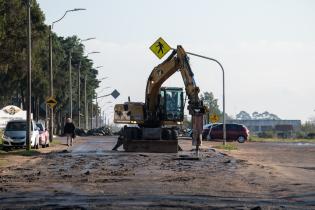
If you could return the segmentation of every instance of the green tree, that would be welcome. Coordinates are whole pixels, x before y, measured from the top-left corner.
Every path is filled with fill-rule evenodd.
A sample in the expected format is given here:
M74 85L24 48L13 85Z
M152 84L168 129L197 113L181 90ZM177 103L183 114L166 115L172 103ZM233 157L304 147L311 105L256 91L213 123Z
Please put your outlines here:
M0 107L11 104L12 97L21 98L23 105L25 101L26 89L27 57L27 8L24 0L0 0L0 82L1 86L0 91ZM54 111L60 112L53 116L63 116L64 113L69 111L67 107L69 103L69 53L72 52L72 66L73 94L74 101L83 105L84 97L81 97L81 101L77 102L78 94L78 83L79 79L83 85L85 74L87 77L87 95L90 102L95 95L95 90L99 84L97 77L98 71L92 68L93 62L84 56L84 47L76 36L68 37L60 37L53 32L53 77L54 95L59 103ZM36 0L32 0L31 10L32 32L32 96L38 104L42 104L49 95L49 78L48 39L49 35L48 26L44 24L45 17ZM78 79L78 66L81 61L81 71L82 77ZM44 117L46 112L39 113ZM72 110L75 116L77 110ZM83 96L83 91L79 92ZM60 122L60 119L55 120Z
M6 104L10 101L12 96L21 97L24 105L25 100L27 64L26 56L27 58L27 24L26 5L20 0L2 0L0 3L0 82L3 86L0 90L0 94L2 97L2 103ZM42 68L42 63L45 59L42 52L45 48L43 39L47 34L47 27L44 23L44 15L40 9L36 1L34 0L31 7L32 35L32 57L33 61L32 66L32 79L33 87L32 85L33 93L37 96L43 96L43 89L45 89L45 81L41 80L44 73L45 68Z
M241 112L236 115L236 119L241 120L251 120L252 118L250 114L245 111L239 111Z

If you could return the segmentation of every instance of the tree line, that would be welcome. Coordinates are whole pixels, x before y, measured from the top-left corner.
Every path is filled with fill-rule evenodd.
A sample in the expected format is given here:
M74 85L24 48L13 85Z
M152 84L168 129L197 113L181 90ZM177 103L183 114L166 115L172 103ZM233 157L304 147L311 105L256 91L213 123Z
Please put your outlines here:
M0 107L11 104L19 105L26 109L27 63L27 9L25 0L0 0ZM80 41L79 37L75 36L67 37L62 37L53 32L52 37L53 61L53 76L54 96L58 102L55 110L57 117L66 115L69 111L69 63L69 56L71 50L72 64L73 98L78 105L78 80L84 85L84 77L87 76L87 97L90 101L95 94L95 90L99 84L97 77L98 71L93 68L93 62L84 55L84 46ZM49 26L44 23L45 16L36 0L32 0L31 7L32 37L32 109L35 116L42 118L46 115L43 106L49 94ZM81 107L84 107L83 87L81 89ZM81 78L78 78L78 69L81 61ZM74 115L78 113L77 107L74 107L73 112Z

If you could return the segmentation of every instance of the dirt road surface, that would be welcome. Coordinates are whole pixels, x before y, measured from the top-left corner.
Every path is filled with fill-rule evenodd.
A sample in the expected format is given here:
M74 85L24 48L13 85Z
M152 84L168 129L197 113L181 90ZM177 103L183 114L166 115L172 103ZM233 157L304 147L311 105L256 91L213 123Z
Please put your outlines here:
M28 157L13 155L0 155L0 205L0 209L214 209L315 209L315 144L248 143L242 144L235 143L239 149L231 152L214 150L210 147L221 143L204 142L198 159L192 149L191 140L180 140L180 144L184 151L174 154L132 153L110 151L116 141L116 137L81 137L76 140L75 145L69 148L64 144L42 149L39 155ZM64 137L59 139L65 143Z

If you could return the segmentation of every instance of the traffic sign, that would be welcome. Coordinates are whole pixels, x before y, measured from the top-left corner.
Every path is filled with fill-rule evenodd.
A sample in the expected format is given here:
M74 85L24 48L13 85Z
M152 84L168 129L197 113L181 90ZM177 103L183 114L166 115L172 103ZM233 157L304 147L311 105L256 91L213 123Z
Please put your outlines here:
M157 41L152 44L150 48L153 53L160 59L166 54L168 53L171 48L164 40L160 37Z
M215 123L219 121L219 116L215 114L211 114L213 115L210 115L210 121L213 123Z
M47 105L52 109L56 106L57 102L55 98L52 96L50 96L46 101Z
M116 89L111 93L112 97L116 99L120 94Z

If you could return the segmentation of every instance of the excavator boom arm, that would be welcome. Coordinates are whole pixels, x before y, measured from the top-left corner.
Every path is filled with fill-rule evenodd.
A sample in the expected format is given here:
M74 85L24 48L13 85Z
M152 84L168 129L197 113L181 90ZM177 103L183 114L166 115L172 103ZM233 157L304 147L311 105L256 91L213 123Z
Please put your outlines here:
M199 88L196 84L194 79L194 75L192 71L189 63L189 59L185 51L182 46L177 46L177 49L173 51L171 55L162 63L154 68L149 77L146 88L146 101L145 101L147 112L147 117L152 119L156 118L156 113L158 109L159 102L158 97L160 89L163 83L169 78L178 70L180 71L182 76L185 87L186 93L188 96L189 102L189 106L188 108L191 115L194 112L203 107L202 102L199 98Z

